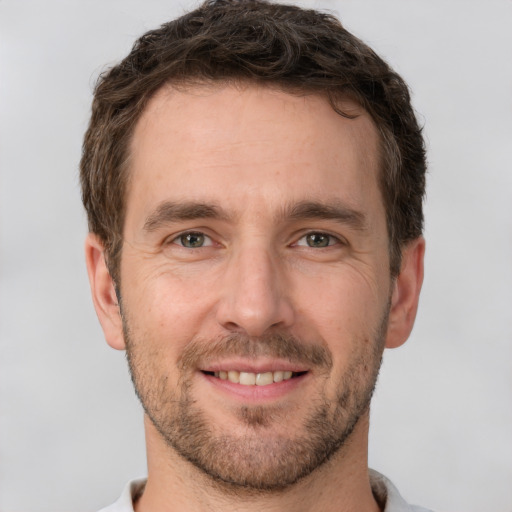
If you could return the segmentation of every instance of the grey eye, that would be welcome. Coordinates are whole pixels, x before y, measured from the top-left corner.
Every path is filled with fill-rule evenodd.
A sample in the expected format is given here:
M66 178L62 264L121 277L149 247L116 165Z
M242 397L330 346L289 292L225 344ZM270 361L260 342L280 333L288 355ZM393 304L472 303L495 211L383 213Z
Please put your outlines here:
M320 247L320 248L329 246L331 241L331 236L326 234L318 233L311 233L306 236L306 242L309 247L313 247L317 248Z
M177 240L181 246L188 248L198 248L204 246L207 238L203 233L195 232L189 232L181 235L177 238Z

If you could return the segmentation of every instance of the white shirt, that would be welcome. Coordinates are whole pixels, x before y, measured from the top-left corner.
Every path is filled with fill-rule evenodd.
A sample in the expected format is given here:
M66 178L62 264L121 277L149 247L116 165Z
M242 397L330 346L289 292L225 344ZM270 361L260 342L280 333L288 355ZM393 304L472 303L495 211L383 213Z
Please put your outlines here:
M377 501L383 510L383 512L432 512L424 508L407 504L391 481L379 473L370 469L370 480L373 493ZM146 482L146 479L140 479L129 482L125 487L121 496L114 504L100 510L99 512L134 512L133 505L133 498L140 494Z

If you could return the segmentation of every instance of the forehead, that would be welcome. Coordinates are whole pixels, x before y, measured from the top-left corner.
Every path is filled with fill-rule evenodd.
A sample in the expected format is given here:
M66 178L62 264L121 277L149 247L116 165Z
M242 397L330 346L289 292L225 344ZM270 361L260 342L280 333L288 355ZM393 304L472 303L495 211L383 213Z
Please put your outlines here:
M127 212L129 216L132 199L145 209L163 200L222 200L227 206L248 208L257 198L262 208L278 208L281 201L322 200L328 195L352 204L375 201L381 202L377 184L379 161L379 137L370 116L355 103L348 100L339 103L338 108L356 117L349 119L339 115L324 97L314 94L298 95L267 87L246 84L237 86L222 84L178 89L168 86L163 88L151 99L136 126L131 144L130 163L131 181L128 193Z

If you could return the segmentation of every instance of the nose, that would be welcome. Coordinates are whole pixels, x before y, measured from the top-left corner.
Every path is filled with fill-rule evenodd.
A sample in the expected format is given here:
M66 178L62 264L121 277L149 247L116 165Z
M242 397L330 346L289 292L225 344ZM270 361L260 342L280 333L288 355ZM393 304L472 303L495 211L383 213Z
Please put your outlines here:
M288 297L290 291L286 285L286 278L282 263L277 255L272 255L270 251L263 248L249 247L231 257L222 280L222 290L221 297L217 310L217 319L223 328L231 332L240 332L252 337L261 336L267 331L278 328L285 328L291 326L294 320L294 313L292 305Z

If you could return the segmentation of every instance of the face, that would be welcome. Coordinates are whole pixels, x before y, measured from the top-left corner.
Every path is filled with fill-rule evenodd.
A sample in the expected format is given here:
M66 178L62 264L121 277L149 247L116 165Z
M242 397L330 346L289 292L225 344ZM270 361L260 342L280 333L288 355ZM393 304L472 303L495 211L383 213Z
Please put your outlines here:
M133 380L146 412L163 443L217 481L266 490L283 488L309 474L338 452L366 412L377 375L386 334L391 290L385 212L378 186L378 134L368 115L350 103L343 106L360 114L353 120L337 115L325 100L315 95L301 97L262 87L205 86L183 91L164 88L151 101L135 129L131 151L129 186L120 276L123 326Z

